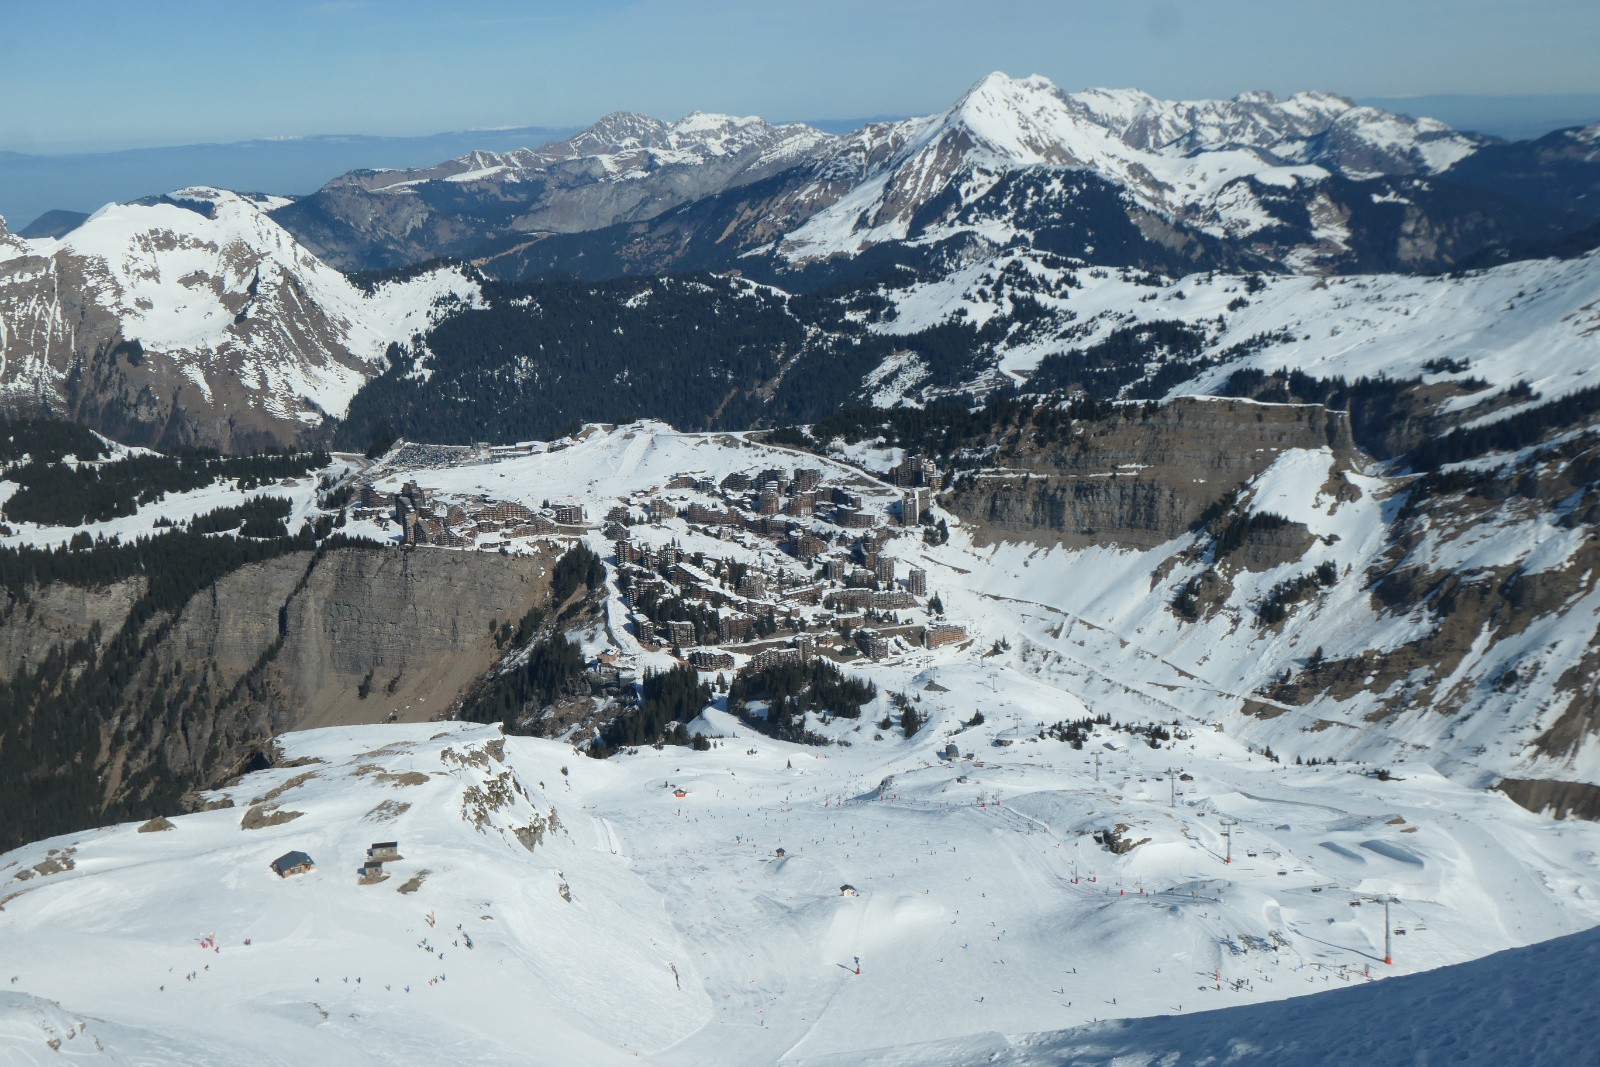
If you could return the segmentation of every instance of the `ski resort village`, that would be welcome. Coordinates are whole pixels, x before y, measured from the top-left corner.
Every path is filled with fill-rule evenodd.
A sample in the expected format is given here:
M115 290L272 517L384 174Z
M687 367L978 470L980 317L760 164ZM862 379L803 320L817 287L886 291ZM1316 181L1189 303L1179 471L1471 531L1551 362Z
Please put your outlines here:
M1455 774L1423 757L1430 719L1383 734L1360 728L1374 702L1272 707L1245 688L1263 648L1257 624L1237 616L1187 644L1171 606L1141 607L1172 545L1136 553L987 544L938 498L944 471L917 455L879 445L803 454L741 434L687 434L644 422L495 450L397 444L375 461L335 457L323 472L241 489L237 481L180 493L78 531L100 541L274 498L290 522L338 527L283 608L284 645L310 624L296 598L317 600L350 641L373 641L369 662L343 666L344 699L321 696L327 726L273 737L234 782L157 818L40 841L4 856L4 1040L30 1063L84 1050L119 1061L221 1059L241 1029L288 1060L401 1060L424 1041L468 1063L1056 1062L1165 1049L1169 1032L1104 1021L1218 1012L1247 1026L1280 999L1420 982L1496 952L1516 974L1521 946L1573 934L1572 952L1593 952L1600 826L1530 812L1458 768L1511 766L1468 736L1450 748ZM481 639L498 656L488 689L448 703L411 684L414 610L445 628L462 625L462 605L386 602L393 618L350 618L386 603L318 575L351 552L421 583L451 559L529 560L556 585L521 618L493 603ZM1282 508L1292 497L1341 572L1372 539L1382 482L1342 469L1327 450L1277 449L1245 495ZM1307 1024L1293 1014L1253 1037L1261 1049L1308 1050ZM563 678L548 700L513 700L486 725L471 724L498 691ZM1328 625L1310 622L1299 639L1342 654ZM1267 592L1291 562L1232 580ZM239 664L236 685L267 685L265 672ZM550 648L566 633L576 661L564 667Z
M935 517L929 503L943 476L934 460L908 456L880 477L842 464L733 470L717 477L707 470L673 472L659 485L606 498L592 484L571 488L572 500L497 500L484 492L509 475L527 483L515 460L536 448L452 450L401 443L362 477L352 531L364 530L406 543L509 552L535 538L571 539L601 532L628 614L626 647L652 651L666 647L701 671L733 672L736 664L758 670L780 662L810 660L820 647L833 658L861 654L873 659L967 640L966 629L944 617L936 593L931 598L919 547L949 539L948 523ZM656 439L671 429L646 425L618 434L615 427L590 427L571 443L579 463L587 461L585 441L619 435L625 442L617 476L623 485L646 454L663 451ZM721 468L745 452L756 458L806 462L806 457L749 448L739 437L728 435L698 443ZM452 493L421 485L412 476L393 488L401 474L459 454L468 469L431 472L432 480L458 487ZM507 468L473 478L482 456ZM606 654L605 665L616 669L624 654L620 648Z
M464 1065L560 1067L1495 1067L1600 1063L1600 101L1600 5L1158 4L619 1L586 5L343 0L273 5L9 4L0 19L0 315L0 1065Z

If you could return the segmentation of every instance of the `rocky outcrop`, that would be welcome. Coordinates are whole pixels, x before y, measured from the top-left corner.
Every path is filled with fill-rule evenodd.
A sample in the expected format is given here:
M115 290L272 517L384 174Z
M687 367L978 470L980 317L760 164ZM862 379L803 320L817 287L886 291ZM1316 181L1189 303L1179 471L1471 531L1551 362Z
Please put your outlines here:
M504 556L423 549L418 551L350 551L333 554L318 565L277 616L284 642L265 674L289 718L281 728L295 729L392 716L402 721L421 721L444 713L500 654L490 635L494 624L517 620L532 608L550 602L548 577L553 556Z
M1528 810L1548 814L1557 819L1572 817L1590 820L1600 820L1600 786L1588 783L1531 779L1504 779L1497 784L1497 789Z
M1028 439L1004 442L982 472L960 484L948 502L981 541L1006 539L1076 548L1105 544L1148 549L1183 534L1247 481L1262 472L1286 449L1332 447L1336 453L1354 453L1346 418L1319 405L1276 405L1234 400L1184 398L1156 407L1129 407L1098 420L1081 422L1071 440L1040 446Z
M252 764L270 760L268 741L285 730L360 723L441 719L500 654L492 628L549 602L550 555L503 556L428 549L409 550L348 548L297 553L240 568L189 601L152 650L138 679L130 687L118 720L106 726L100 760L107 798L137 797L173 780L198 789L213 785Z
M99 587L91 587L55 584L36 590L28 597L8 605L0 622L0 675L9 678L21 671L35 670L52 651L64 651L79 641L88 642L96 649L106 637L117 632L146 588L143 579L132 579Z

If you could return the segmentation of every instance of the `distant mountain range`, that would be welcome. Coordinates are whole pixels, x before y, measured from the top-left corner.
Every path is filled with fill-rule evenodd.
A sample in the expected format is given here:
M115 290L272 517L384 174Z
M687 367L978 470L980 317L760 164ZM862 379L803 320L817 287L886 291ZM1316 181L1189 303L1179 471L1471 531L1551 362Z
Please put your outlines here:
M35 220L49 211L91 213L104 205L199 185L297 195L315 190L331 175L357 167L406 167L478 149L504 150L568 135L570 128L519 127L499 130L467 130L412 137L332 135L63 154L32 154L0 151L0 213L14 230L32 236L50 236L37 230Z
M993 74L940 114L831 135L810 127L698 114L671 125L637 115L611 115L571 139L524 152L470 154L424 170L349 173L276 212L281 223L325 260L346 270L394 267L446 254L474 259L490 273L515 279L557 269L591 277L734 268L789 286L834 283L897 264L921 268L971 241L993 248L1019 243L1096 262L1180 273L1213 268L1336 271L1443 269L1488 245L1556 239L1591 222L1597 176L1591 128L1510 144L1324 94L1303 93L1281 100L1259 92L1224 101L1164 101L1130 89L1064 93L1047 80Z
M401 168L425 166L438 160L477 151L508 152L572 135L576 127L521 126L491 129L464 130L412 136L325 135L86 152L54 153L0 152L0 215L18 232L30 237L59 235L61 228L105 205L201 184L243 190L259 190L291 196L314 192L332 176L357 168ZM888 116L818 121L807 123L826 132L844 133Z
M60 215L0 242L0 389L9 405L63 411L132 442L207 443L238 450L336 433L352 445L388 429L434 439L549 434L573 421L661 416L693 429L811 422L852 403L911 404L1008 388L1085 390L1101 399L1165 396L1213 368L1307 366L1299 337L1314 329L1387 346L1393 364L1418 375L1430 346L1482 363L1449 329L1434 338L1315 283L1332 276L1372 276L1372 292L1458 309L1461 322L1484 320L1482 300L1508 301L1525 330L1555 338L1540 364L1582 367L1587 337L1549 319L1585 308L1600 205L1600 125L1557 131L1533 141L1506 143L1322 93L1247 94L1225 101L1167 101L1130 89L1065 93L1046 80L991 74L939 114L830 133L813 126L698 113L673 123L621 112L539 148L478 149L426 167L353 169L299 200L197 188L104 209L84 221ZM1524 301L1525 272L1415 286L1401 279L1553 256L1579 260L1558 271L1561 300ZM1583 375L1536 385L1552 396L1578 387ZM1328 366L1374 369L1335 346Z

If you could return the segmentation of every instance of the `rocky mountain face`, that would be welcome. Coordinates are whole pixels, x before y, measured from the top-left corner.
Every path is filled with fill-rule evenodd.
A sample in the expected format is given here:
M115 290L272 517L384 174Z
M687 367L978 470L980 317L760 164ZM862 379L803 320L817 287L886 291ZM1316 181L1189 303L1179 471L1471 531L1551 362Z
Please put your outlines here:
M0 235L0 402L11 408L63 413L132 443L203 444L237 451L295 443L329 417L341 415L360 386L381 369L388 345L408 340L441 316L474 300L477 284L459 269L434 270L364 289L319 260L268 217L276 201L193 188L154 201L109 206L61 239L24 240Z
M539 552L509 557L438 551L387 551L371 547L338 547L288 553L230 570L175 610L144 611L149 584L141 577L102 585L58 582L37 586L9 604L0 620L0 672L11 681L4 693L13 716L55 715L49 694L71 684L66 674L102 675L112 713L90 724L93 748L58 772L56 789L24 784L29 815L66 804L72 824L81 825L97 813L138 812L176 803L178 792L214 786L244 766L270 758L270 738L288 730L383 720L376 707L395 708L403 721L425 721L445 714L502 656L493 629L550 604L550 575L555 555ZM18 694L36 694L17 707Z
M1002 438L990 460L961 482L949 502L982 541L1019 541L1075 549L1096 545L1146 550L1184 536L1203 524L1229 491L1258 477L1287 449L1329 449L1347 463L1356 455L1346 415L1317 406L1269 405L1222 399L1182 399L1151 409L1135 408L1084 424L1083 433L1039 449L1024 437ZM1029 478L1014 477L1018 469L1028 470ZM1262 543L1283 541L1276 535Z
M0 242L4 242L5 247L9 250L8 254L16 254L22 247L19 240L11 235L4 219L0 217Z
M1344 759L1381 750L1389 760L1420 759L1454 777L1504 791L1534 810L1599 818L1600 718L1593 696L1600 632L1595 533L1600 527L1599 422L1593 412L1531 432L1530 447L1470 457L1423 476L1376 464L1352 444L1346 413L1305 405L1198 399L1099 411L1082 410L1066 421L1047 408L1010 410L997 425L950 454L954 487L940 498L991 557L993 595L1052 622L1020 655L1034 670L1110 670L1117 661L1139 664L1118 677L1148 694L1177 694L1187 714L1212 715L1260 745Z
M429 168L397 171L357 171L334 180L316 193L276 209L275 218L325 261L344 270L396 267L440 256L469 256L482 243L508 235L578 232L649 217L675 206L779 172L830 137L800 124L774 126L759 119L697 113L672 124L638 115L616 112L567 140L506 153L476 152Z

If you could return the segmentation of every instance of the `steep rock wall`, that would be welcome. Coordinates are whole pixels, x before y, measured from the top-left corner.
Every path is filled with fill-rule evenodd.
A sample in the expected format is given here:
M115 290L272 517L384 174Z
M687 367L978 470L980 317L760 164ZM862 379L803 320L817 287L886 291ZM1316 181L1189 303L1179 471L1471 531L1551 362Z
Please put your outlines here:
M97 587L52 584L8 605L0 621L0 675L9 678L21 671L34 671L52 651L65 650L81 640L98 643L121 627L135 603L144 594L145 584L140 578Z
M1346 417L1317 405L1283 405L1234 400L1182 399L1154 408L1132 407L1111 418L1085 424L1071 442L1041 447L1027 440L1004 442L986 471L957 487L947 504L971 526L978 541L1017 540L1074 548L1105 544L1147 549L1185 533L1214 505L1268 467L1285 449L1330 447L1339 453L1354 453Z
M157 641L143 671L127 687L121 717L105 727L100 757L107 799L147 796L178 781L193 789L216 784L265 751L272 736L286 730L387 721L422 721L443 716L500 654L492 635L493 626L549 603L550 554L502 556L429 549L408 550L346 548L317 553L301 552L238 569L189 601Z

